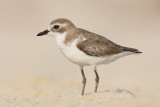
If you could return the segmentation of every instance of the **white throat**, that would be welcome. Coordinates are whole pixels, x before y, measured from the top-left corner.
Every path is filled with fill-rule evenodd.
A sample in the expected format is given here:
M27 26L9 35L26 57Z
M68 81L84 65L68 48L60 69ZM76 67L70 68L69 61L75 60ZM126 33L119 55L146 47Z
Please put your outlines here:
M47 34L55 38L56 41L59 48L62 47L63 47L65 38L67 33L66 32L62 33L52 32L50 32Z

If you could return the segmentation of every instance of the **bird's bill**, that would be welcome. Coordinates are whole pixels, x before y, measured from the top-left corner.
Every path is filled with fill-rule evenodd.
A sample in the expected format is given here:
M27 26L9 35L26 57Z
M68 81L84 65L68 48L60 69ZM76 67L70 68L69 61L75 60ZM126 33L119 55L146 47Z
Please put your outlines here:
M37 34L37 36L42 36L48 34L48 32L50 31L47 30L43 31Z

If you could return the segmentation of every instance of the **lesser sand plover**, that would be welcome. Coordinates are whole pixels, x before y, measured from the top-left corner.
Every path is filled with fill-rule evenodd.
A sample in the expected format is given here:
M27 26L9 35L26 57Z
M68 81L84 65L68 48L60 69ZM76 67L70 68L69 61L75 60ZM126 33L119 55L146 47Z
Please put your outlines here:
M121 46L111 41L104 37L99 35L80 28L77 28L72 22L67 19L62 18L58 18L60 19L53 20L50 24L48 29L44 31L37 34L37 36L48 35L55 37L57 44L60 50L66 58L70 60L73 63L79 65L82 75L83 80L82 83L83 83L81 95L82 94L83 96L86 83L86 78L83 70L83 66L92 66L94 67L94 71L96 76L95 81L96 82L94 91L97 92L98 82L99 84L99 78L96 67L97 66L101 64L107 64L114 61L119 58L132 54L143 53L138 50L133 48L129 48L127 47Z

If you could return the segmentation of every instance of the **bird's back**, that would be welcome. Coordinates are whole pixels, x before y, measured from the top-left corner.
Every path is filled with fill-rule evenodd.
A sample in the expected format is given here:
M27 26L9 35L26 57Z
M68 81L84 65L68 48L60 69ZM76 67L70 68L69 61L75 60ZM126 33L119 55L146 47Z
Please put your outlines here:
M88 31L81 29L79 29L79 35L81 35L80 40L77 44L77 47L82 51L86 53L87 55L99 57L104 56L106 56L118 54L124 52L125 52L142 53L137 50L137 49L125 47L119 45L115 43L104 37L94 33L92 33Z

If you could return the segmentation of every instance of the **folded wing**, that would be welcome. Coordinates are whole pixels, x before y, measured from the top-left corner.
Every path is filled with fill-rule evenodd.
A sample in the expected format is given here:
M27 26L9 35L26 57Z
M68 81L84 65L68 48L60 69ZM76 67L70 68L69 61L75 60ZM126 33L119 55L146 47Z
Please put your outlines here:
M84 34L86 35L82 36L77 44L77 47L82 51L87 54L87 55L100 57L101 56L105 56L117 54L123 52L123 48L120 46L105 38L101 36L95 34L90 35Z

